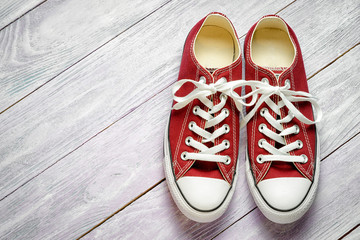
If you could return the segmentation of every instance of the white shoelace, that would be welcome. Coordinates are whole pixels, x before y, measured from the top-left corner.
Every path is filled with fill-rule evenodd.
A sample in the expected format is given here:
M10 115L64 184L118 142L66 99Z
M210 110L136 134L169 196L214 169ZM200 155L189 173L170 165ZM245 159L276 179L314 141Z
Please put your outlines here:
M259 140L259 146L271 153L268 155L259 155L256 160L262 163L268 161L306 162L307 158L305 155L299 156L290 155L290 152L303 146L300 140L294 142L286 145L285 136L298 133L300 127L294 126L284 129L281 123L288 123L295 117L306 124L313 124L321 120L322 115L321 110L314 97L310 94L305 92L288 90L290 87L290 83L286 81L286 85L282 87L275 87L263 82L255 81L238 80L229 82L224 78L219 79L216 83L208 84L205 83L205 78L201 76L200 81L196 81L189 79L180 80L175 83L172 91L174 100L177 102L172 108L177 110L183 108L195 99L199 99L208 108L208 112L195 105L193 109L193 114L197 115L206 120L204 129L200 127L194 122L189 123L189 129L198 135L202 137L201 143L190 137L185 138L185 143L199 151L197 152L184 152L180 155L183 160L187 160L191 159L196 160L214 162L221 162L229 165L232 159L228 156L219 155L220 152L230 147L230 142L226 139L219 144L208 148L204 143L210 142L214 143L215 139L230 131L230 127L225 124L211 133L207 129L221 123L229 114L229 110L224 107L227 100L228 96L233 99L237 108L240 112L242 116L241 127L245 126L248 121L253 117L262 103L265 102L274 112L280 116L280 109L285 106L289 109L289 115L282 119L277 120L270 114L266 108L262 109L260 114L268 121L268 123L280 132L279 134L272 131L264 125L259 126L260 132L284 146L278 149L271 145L265 139ZM307 101L313 105L317 114L315 121L312 121L304 116L291 102L302 102ZM184 97L179 97L174 94L185 84L191 82L196 88ZM252 91L244 96L239 96L233 89L245 86L251 87ZM216 106L208 97L217 92L221 92L220 98L220 102ZM255 106L245 117L242 113L242 106ZM269 98L273 95L278 95L282 100L276 104ZM251 101L247 104L245 100L251 96ZM215 113L220 112L215 118ZM259 93L262 96L258 99Z
M271 161L296 162L305 163L308 161L308 157L304 154L300 156L290 155L291 151L302 148L303 144L300 139L288 144L284 141L286 136L299 133L300 129L297 125L284 129L282 123L290 123L294 117L306 124L314 124L320 121L322 117L322 112L315 98L309 93L301 91L294 91L290 90L290 80L285 80L285 86L271 86L265 77L262 81L247 81L247 85L251 87L252 91L244 96L242 99L250 97L257 99L259 93L262 96L257 100L256 104L253 108L241 121L241 127L245 126L248 121L253 117L261 105L265 102L271 110L281 117L280 109L286 106L288 109L288 115L281 119L275 119L269 112L268 108L262 108L260 111L260 115L265 118L267 122L279 132L279 134L269 129L266 124L260 124L258 130L266 136L284 146L278 148L274 147L264 139L260 139L258 143L259 147L264 148L270 155L258 155L256 159L259 163ZM293 105L297 102L310 102L312 105L316 115L314 121L307 118ZM274 95L278 95L281 100L276 104L269 98ZM254 105L253 101L245 105L252 106Z
M220 144L209 147L204 144L210 142L214 143L215 139L230 131L230 126L226 124L223 125L219 128L212 132L205 130L221 123L225 118L229 116L229 110L224 107L226 103L228 96L232 96L232 90L238 81L246 82L242 80L229 82L224 78L219 79L216 83L208 84L205 83L205 78L201 77L199 82L193 80L187 79L180 80L176 82L172 90L174 100L177 102L172 108L177 110L183 108L195 99L199 99L208 109L208 111L203 110L198 106L194 106L193 113L206 120L204 129L200 127L194 122L189 122L189 129L198 135L202 137L201 143L188 136L185 140L185 144L194 148L199 152L182 152L181 157L184 161L189 159L213 162L221 162L225 164L230 164L232 159L228 156L218 155L217 154L230 147L230 142L227 140L222 141ZM177 97L175 94L184 84L189 82L195 85L195 89L184 97ZM216 93L217 92L221 92L220 99L220 103L214 105L212 101L207 97ZM239 101L236 105L241 112L243 102ZM216 117L215 114L221 110L221 112Z

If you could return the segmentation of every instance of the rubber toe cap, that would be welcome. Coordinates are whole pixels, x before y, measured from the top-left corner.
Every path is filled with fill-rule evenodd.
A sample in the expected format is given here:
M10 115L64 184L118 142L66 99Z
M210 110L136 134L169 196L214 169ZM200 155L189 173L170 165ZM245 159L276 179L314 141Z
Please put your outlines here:
M311 181L305 178L291 177L293 178L279 178L267 179L262 181L258 183L258 188L261 194L268 204L272 207L279 210L286 211L291 210L297 207L303 200L307 194L309 189L311 185Z
M228 192L231 186L224 180L212 178L196 177L181 177L177 182L180 189L184 197L189 204L194 208L201 211L210 211L219 207L226 197Z

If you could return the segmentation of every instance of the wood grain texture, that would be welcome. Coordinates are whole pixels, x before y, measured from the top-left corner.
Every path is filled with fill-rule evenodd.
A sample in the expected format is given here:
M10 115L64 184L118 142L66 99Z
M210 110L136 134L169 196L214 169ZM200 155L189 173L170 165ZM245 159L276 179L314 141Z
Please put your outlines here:
M43 0L29 0L25 1L17 0L2 0L0 6L0 29L4 28L7 25L14 21L18 18L23 15L30 10L34 8L43 2L45 1Z
M159 178L163 178L163 170L161 166L161 158L163 149L159 145L162 141L165 124L168 114L164 111L157 114L147 110L152 106L148 103L138 108L138 114L131 116L132 121L121 122L112 126L110 131L97 137L99 141L90 141L79 149L68 156L65 161L61 161L54 167L49 169L18 191L3 200L0 205L0 211L2 215L0 221L0 235L10 239L22 236L27 236L32 239L72 239L78 237L104 218L135 197L141 191L154 184ZM150 103L164 109L170 106L170 93L165 93L169 96L167 102L162 98L158 98Z
M74 64L102 45L146 16L167 2L167 0L145 1L137 1L125 0L121 2L114 0L104 2L99 0L92 1L82 0L53 0L44 3L0 32L0 76L0 112L4 109Z
M112 41L101 49L61 75L12 108L0 115L0 157L4 160L0 162L0 199L7 195L32 178L109 125L174 82L177 77L182 48L186 36L191 28L202 16L211 11L214 7L205 2L187 3L172 2ZM263 14L271 7L274 12L281 8L284 3L280 5L269 2L258 6L262 6ZM244 24L251 25L255 20L255 16L247 20ZM232 4L222 6L230 9ZM199 8L202 11L199 18ZM168 111L169 106L163 110ZM240 20L239 16L235 19Z
M360 134L347 143L321 163L321 175L318 192L317 196L312 206L305 216L295 223L284 225L275 224L265 218L261 213L259 209L256 209L222 233L218 237L218 239L233 239L235 235L239 239L337 239L343 235L349 229L360 222L360 210L359 206L360 190L358 186L360 170L357 166L358 162Z
M148 235L152 236L157 229L162 229L158 239L164 238L169 235L173 238L186 239L192 238L199 239L207 239L212 237L227 227L236 220L242 217L254 208L255 206L247 186L244 174L245 164L244 154L241 154L239 164L240 173L237 187L232 201L227 211L223 217L213 223L205 224L196 224L182 215L173 204L169 193L164 184L156 188L116 215L107 222L103 224L88 235L88 239L100 237L105 239L123 235L129 239ZM359 85L356 74L360 69L358 62L359 62L360 47L357 47L345 55L342 59L337 61L321 72L309 81L309 88L319 99L319 103L325 114L323 120L318 126L320 130L321 150L321 158L325 157L343 143L347 141L346 136L352 136L359 132L359 115L360 111L357 104L340 105L338 102L341 95L349 97L349 103L358 102L360 98ZM327 164L332 166L331 172L350 185L357 175L350 178L344 177L343 172L335 170L339 167L327 160ZM345 204L336 206L347 215L352 209ZM335 93L329 94L329 89L325 86L328 84L334 89L342 89L342 93ZM244 138L245 134L241 134L241 153L245 152ZM327 177L330 173L321 169L321 176ZM328 191L337 191L337 185L331 185L334 187L328 187ZM326 217L319 219L313 219L309 222L324 221ZM149 209L148 212L143 212L139 209ZM155 223L153 219L154 216L162 216L157 218ZM347 158L336 161L348 161ZM347 114L342 114L337 111L343 111ZM333 105L335 110L329 111ZM328 140L332 144L325 144ZM333 231L338 231L338 228L334 228ZM345 124L337 124L342 121ZM326 192L326 198L330 194ZM356 203L358 198L354 198ZM321 209L321 204L317 206ZM307 216L311 216L310 212ZM137 230L141 227L141 231ZM317 231L322 231L321 228Z
M67 153L72 152L0 203L0 235L9 238L73 238L80 235L162 178L162 139L171 101L169 85L176 79L183 41L190 28L202 16L215 7L205 2L183 4L172 2L123 34L90 57L75 66L0 116L1 148L0 178L5 194L54 163ZM106 236L123 236L122 229L136 236L130 229L134 229L139 236L149 234L156 230L154 220L164 236L202 237L213 236L255 206L245 186L245 178L241 176L236 195L226 216L215 223L206 225L197 224L186 219L175 209L164 183L133 203L130 207L142 202L132 213L128 213L129 220L121 215L127 208L101 227L105 227L114 219L127 226L109 225ZM326 115L328 125L320 125L321 129L330 128L334 131L321 130L321 134L330 134L334 140L322 150L322 157L340 145L342 140L356 132L357 122L338 117L334 111ZM246 7L244 14L239 13L240 5L233 15L228 14L237 26L251 26L257 18L279 5L268 3L256 3L257 16ZM348 74L352 78L344 80L340 73L335 75L336 79L318 79L321 88L325 81L331 81L336 85L341 80L346 82L341 86L356 94L345 93L356 102L360 95L350 86L357 86L356 74ZM351 106L331 102L333 97L323 90L318 90L322 106L327 103L351 110ZM352 71L359 72L353 64L360 62L356 54L346 61ZM313 54L319 49L305 50L313 66L317 64L317 57ZM327 62L331 61L334 45L330 44ZM230 5L224 5L220 11L234 12ZM350 122L349 125L335 125L339 119ZM100 134L95 134L117 120L115 124ZM333 24L328 28L330 33L339 26ZM351 116L359 117L359 110L355 109ZM301 19L301 15L292 15L287 18ZM316 91L312 85L314 77L310 82L310 90ZM104 232L92 232L101 237ZM298 36L302 34L293 26ZM319 24L317 31L325 27ZM252 16L244 21L243 16ZM328 32L322 32L325 39ZM351 11L347 16L352 18ZM242 159L240 167L244 166ZM143 228L150 226L154 229ZM136 225L140 222L145 225Z
M3 160L0 164L0 199L10 193L54 163L60 158L80 145L85 141L148 98L155 95L162 89L172 83L177 76L183 42L189 30L199 19L199 15L203 16L218 6L222 12L231 12L233 8L232 4L225 5L214 2L212 6L205 2L181 4L174 2L157 13L135 26L77 65L56 78L44 87L0 116L2 123L0 127L0 156ZM283 7L277 3L266 2L261 4L255 2L247 8L241 8L241 3L234 9L243 9L241 14L229 15L239 30L239 35L245 34L248 28L261 16L271 11L275 12ZM303 51L307 59L318 67L317 49L308 44ZM321 31L325 26L317 25L313 32L322 32L322 38L326 39L330 33ZM339 25L329 25L328 32L335 32ZM295 14L288 17L291 22L303 16ZM355 29L348 29L344 32L352 33ZM319 14L318 9L314 9L313 15ZM325 62L331 62L330 53ZM252 8L256 9L256 15L252 15ZM331 53L336 52L331 49L326 50ZM300 37L303 32L296 32ZM350 11L348 17L353 18ZM142 79L156 79L146 81ZM166 22L172 22L171 26ZM335 45L328 43L330 47Z
M317 1L303 1L299 0L283 11L279 15L284 18L287 23L292 27L296 34L302 50L307 76L313 75L319 68L319 66L323 66L330 62L329 59L334 59L340 55L351 47L360 42L360 35L355 33L360 31L360 1L349 1L345 2L333 0L329 1L325 0ZM311 61L310 59L316 59L316 62Z
M144 4L131 1L120 4L116 1L109 1L105 4L95 1L76 0L78 1L48 1L0 33L0 40L7 41L0 50L4 52L3 59L4 65L0 65L0 76L2 80L0 87L0 110L3 110L62 72L65 68L70 67L88 54L94 49L110 39L150 11L144 13L140 10L147 9L156 3L152 2ZM316 54L319 60L325 61L341 53L348 44L360 41L357 33L358 25L352 25L359 17L359 4L355 0L343 2L335 1L330 3L322 1L313 2L298 1L294 3L297 7L290 12L285 11L281 12L281 16L288 17L299 12L303 16L307 16L309 7L319 13L307 18L302 18L301 25L297 19L293 22L289 19L291 26L306 27L306 39L315 37L314 42L318 44L318 50ZM241 3L231 7L214 2L206 5L224 12L231 12L235 10L243 15L236 15L242 19L252 19L251 23L238 25L244 27L239 33L245 33L254 21L265 13L253 2L245 4ZM335 32L331 32L326 38L318 38L322 31L328 31L327 26L320 29L313 23L332 26L334 22L341 22ZM327 44L332 44L337 50L331 52L327 51ZM322 8L323 4L329 4L336 10L335 15L330 8ZM312 74L313 67L317 69L316 65L307 67L309 74ZM137 9L136 14L128 15L132 9ZM269 6L267 13L271 13L272 8L278 6ZM321 17L330 13L332 17L324 18ZM236 9L243 9L247 11L240 12ZM354 29L354 31L345 31L348 29Z
M2 160L0 164L0 179L0 199L10 192L72 150L125 113L128 110L137 105L137 100L133 106L126 106L124 96L129 96L129 90L133 95L131 80L136 79L147 78L143 72L137 72L135 66L124 69L130 59L140 58L143 53L144 44L143 40L137 44L138 50L136 55L131 48L133 40L140 38L141 34L136 34L139 28L121 38L117 42L83 63L74 71L68 71L46 88L42 90L31 99L27 99L17 108L12 109L0 115L1 143L9 142L7 146L0 146L0 156ZM124 22L117 24L123 28L133 23L135 15L129 12L116 20ZM44 25L54 24L61 25L61 17L53 19L49 23L44 16ZM62 6L59 2L60 6L52 6L47 10L63 12L68 5ZM145 4L138 8L138 18L142 8L145 13L149 5ZM67 24L68 29L81 30L73 26L77 21ZM71 20L71 15L76 15L72 12L64 14L64 18ZM43 33L55 28L51 26L44 26ZM98 29L103 37L109 29ZM101 11L110 11L111 4L105 6ZM59 63L55 67L62 69L67 66ZM132 40L126 40L131 34L135 34ZM145 64L149 57L141 60L141 64ZM44 40L44 44L51 44L51 40ZM85 20L82 27L86 28L88 24ZM47 69L45 74L51 74L51 69ZM97 46L99 38L92 43ZM110 14L106 14L110 19L115 18ZM125 17L132 16L128 23ZM144 91L144 86L137 89L139 91ZM25 171L23 176L18 175L21 171ZM6 184L10 184L9 188L3 189ZM124 42L128 42L122 47L118 47ZM29 55L29 60L37 58ZM125 111L117 112L125 106ZM79 15L76 20L82 21ZM75 50L70 54L74 54L79 50ZM95 121L98 125L91 126ZM78 31L79 36L83 31ZM124 59L124 54L129 57ZM126 76L131 76L128 81ZM27 74L24 70L21 74ZM104 52L108 53L105 58ZM66 56L56 56L60 58ZM159 69L158 64L155 69ZM5 95L1 100L5 99Z

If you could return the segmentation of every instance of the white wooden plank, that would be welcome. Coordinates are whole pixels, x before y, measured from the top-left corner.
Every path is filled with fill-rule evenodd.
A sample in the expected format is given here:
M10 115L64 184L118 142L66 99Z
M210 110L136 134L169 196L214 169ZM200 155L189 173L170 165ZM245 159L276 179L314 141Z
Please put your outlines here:
M60 1L47 1L23 17L0 32L0 50L1 54L0 73L0 112L15 102L77 62L99 47L167 2L169 0L140 1L124 0L120 2L115 0L103 2L103 1L72 0Z
M22 188L2 201L0 205L0 235L10 239L19 238L26 236L30 239L72 239L78 237L104 218L135 197L141 190L145 191L149 185L155 184L159 179L163 178L163 172L161 166L162 149L159 145L162 140L167 114L164 110L158 114L147 110L153 106L165 109L170 106L170 93L166 92L168 101L163 98L157 98L149 104L145 104L136 111L141 113L131 117L131 121L118 123L111 127L111 131L99 135L99 141L90 141L67 157L68 161L62 161L57 164L57 168L51 168Z
M25 1L17 0L2 0L0 6L0 29L4 28L4 27L23 15L30 10L34 8L43 2L45 0L29 0Z
M33 180L18 191L3 200L0 210L7 219L1 218L0 234L11 238L17 233L41 239L44 235L61 238L66 235L74 237L78 236L109 215L114 212L139 193L163 178L162 159L162 140L170 102L170 89L166 89L112 126L106 133L99 135ZM239 175L239 181L234 198L224 217L210 224L199 224L186 219L175 207L165 184L163 183L133 203L87 236L89 239L97 237L107 239L117 236L130 239L145 236L158 236L158 238L207 238L213 236L255 207L254 203L247 188L244 174ZM348 72L358 72L359 46L310 80L310 89L315 91L322 86L323 81L332 81L333 85L341 84L345 94L355 101L360 98L358 92L351 94L356 88L358 80L355 74L344 80L342 76L351 76ZM341 144L342 137L338 134L349 128L350 134L356 133L358 121L353 121L351 126L337 124L342 116L338 116L336 111L327 112L324 104L336 105L339 109L344 107L337 104L338 99L324 91L319 91L320 104L326 112L324 121L328 125L320 125L320 129L332 127L334 131L323 131L321 137L322 145L329 135L338 140L333 143L330 149L323 149L321 155L325 156ZM353 112L347 117L358 116L360 110L352 106L344 106ZM241 154L239 165L240 173L244 170L244 154ZM244 134L242 134L241 152L244 153ZM329 74L338 73L332 78L325 78ZM327 176L326 170L322 176Z
M340 55L351 47L360 42L360 35L352 32L360 32L360 1L348 1L346 2L333 0L329 1L325 0L317 1L298 0L279 14L294 30L300 43L303 55L307 76L310 76L319 70L320 66L324 66L333 59ZM313 62L311 59L317 59Z
M275 224L265 218L261 213L259 209L256 209L222 233L218 237L218 239L232 239L235 234L238 239L337 239L340 237L355 225L360 222L360 209L358 205L358 201L360 197L359 178L360 170L357 166L358 162L360 134L347 143L321 163L321 176L318 193L313 205L305 216L295 223L284 225Z
M197 238L201 239L213 237L232 223L249 212L255 206L247 186L244 174L245 164L244 154L240 154L240 158L239 167L240 171L238 185L232 201L228 210L222 218L210 224L196 224L180 214L172 202L171 198L164 184L156 188L116 215L107 222L94 230L88 237L89 239L97 237L104 238L110 238L117 235L123 235L129 239L144 235L153 235L156 228L161 230L160 239L169 236L182 239L193 238ZM309 82L310 90L319 98L320 104L325 114L322 122L318 125L320 133L321 147L321 158L325 157L349 138L359 132L359 122L360 110L355 102L359 102L360 98L359 87L359 82L355 73L360 71L360 67L358 63L360 59L360 47L357 47L314 77ZM336 170L339 166L332 164L331 160L327 159L327 164L332 167L331 171L321 169L321 181ZM337 206L346 214L352 211L349 204L349 209L345 201L343 204ZM347 104L338 104L339 98L341 99L345 97L349 98ZM318 195L324 194L326 186L321 185ZM323 221L324 219L311 218L308 224L319 221ZM344 178L347 174L343 175L342 171L338 171L337 178ZM331 89L342 89L342 93L333 93ZM245 144L241 144L241 152L245 153ZM348 162L345 158L338 161ZM326 195L319 198L330 196L327 191ZM150 209L144 212L139 209ZM242 134L242 142L244 142L244 134ZM156 222L152 218L157 215ZM334 188L328 188L330 192ZM322 205L317 205L320 209ZM327 87L328 83L331 88ZM340 122L344 124L337 124Z
M0 199L13 191L66 154L126 113L173 82L177 77L181 53L185 38L192 26L203 16L212 10L217 3L199 2L195 3L185 1L171 3L117 38L95 53L61 75L12 108L0 115L0 156L2 160L0 164ZM262 9L262 15L270 9L275 12L287 3L266 2L258 5L257 9ZM243 24L250 25L256 20L254 16L248 18ZM227 3L221 8L229 10L233 8L233 3ZM237 12L233 16L235 21L242 20L242 15Z

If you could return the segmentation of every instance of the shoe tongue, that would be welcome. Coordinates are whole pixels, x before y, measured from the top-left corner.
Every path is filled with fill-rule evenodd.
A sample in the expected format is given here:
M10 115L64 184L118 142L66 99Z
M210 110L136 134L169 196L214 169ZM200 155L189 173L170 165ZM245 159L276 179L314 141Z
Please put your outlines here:
M282 73L288 68L286 67L263 67L273 72L276 78L277 80L281 74Z

